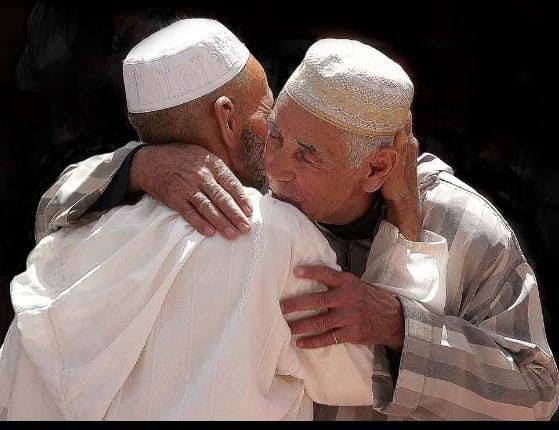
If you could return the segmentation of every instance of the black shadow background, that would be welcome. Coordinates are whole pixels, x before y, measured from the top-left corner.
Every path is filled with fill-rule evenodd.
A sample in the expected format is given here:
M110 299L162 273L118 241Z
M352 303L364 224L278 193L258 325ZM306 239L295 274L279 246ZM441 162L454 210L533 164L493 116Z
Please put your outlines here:
M415 82L414 125L422 150L435 153L452 166L458 176L490 199L512 225L538 278L549 341L554 352L559 352L558 320L553 311L558 296L554 270L559 262L559 175L553 149L557 140L550 109L555 82L551 13L544 5L536 2L511 3L338 1L229 2L223 1L50 2L25 0L2 5L0 11L0 220L4 231L0 236L0 340L13 316L9 298L9 281L24 269L26 256L34 245L33 233L34 215L40 196L67 165L94 154L111 151L136 137L126 120L120 63L129 49L167 18L204 16L219 19L239 36L266 68L271 87L276 95L311 43L321 37L351 37L370 43L401 63Z

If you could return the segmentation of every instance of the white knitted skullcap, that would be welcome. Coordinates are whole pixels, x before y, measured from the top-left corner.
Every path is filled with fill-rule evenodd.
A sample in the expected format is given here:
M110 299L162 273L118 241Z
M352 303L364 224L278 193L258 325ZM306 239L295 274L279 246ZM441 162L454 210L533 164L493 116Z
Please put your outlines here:
M348 131L365 136L393 135L405 125L412 102L414 89L410 78L398 64L374 48L354 40L342 39L323 39L313 44L308 50L302 62L288 80L283 89L295 102L318 117Z
M228 82L242 70L249 58L249 51L235 35L218 21L207 19L184 19L160 30L143 40L130 51L123 63L123 73L128 109L131 113L147 112L165 109L189 102L210 93Z

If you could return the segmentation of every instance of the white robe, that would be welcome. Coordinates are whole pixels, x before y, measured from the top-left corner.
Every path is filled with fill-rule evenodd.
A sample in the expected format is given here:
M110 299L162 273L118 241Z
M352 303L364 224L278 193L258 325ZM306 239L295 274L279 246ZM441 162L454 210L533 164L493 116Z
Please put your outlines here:
M296 208L250 190L254 210L251 233L231 242L219 237L209 239L197 233L180 215L146 196L136 205L114 208L97 221L76 229L63 229L43 239L28 257L27 270L13 279L11 289L16 315L0 353L0 409L8 419L254 419L262 420L312 419L312 402L350 406L372 404L371 379L373 360L368 347L346 344L311 350L296 348L278 302L282 298L325 289L317 283L294 277L293 268L300 264L321 264L337 268L334 254L319 231ZM420 267L407 265L410 253L404 250L399 259L393 248L387 248L394 278L406 279L434 290L446 269L446 242L439 237L432 256ZM290 318L297 318L310 313L301 313Z

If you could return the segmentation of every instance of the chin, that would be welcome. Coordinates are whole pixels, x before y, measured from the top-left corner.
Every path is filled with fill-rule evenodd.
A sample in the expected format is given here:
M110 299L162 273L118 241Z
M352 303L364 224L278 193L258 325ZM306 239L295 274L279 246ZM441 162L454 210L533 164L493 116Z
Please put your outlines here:
M263 189L266 184L267 180L266 176L262 174L258 170L254 169L249 171L253 174L249 175L244 174L246 170L243 170L243 172L236 173L235 171L233 172L240 180L243 186L250 187L254 188L260 191Z

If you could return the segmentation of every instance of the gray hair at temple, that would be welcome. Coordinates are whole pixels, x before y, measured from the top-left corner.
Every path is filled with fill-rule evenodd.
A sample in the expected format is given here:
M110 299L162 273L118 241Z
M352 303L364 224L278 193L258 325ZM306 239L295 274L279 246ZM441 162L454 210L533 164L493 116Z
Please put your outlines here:
M372 137L359 135L355 133L347 131L344 131L344 136L348 146L347 154L349 167L352 168L356 168L368 157L378 149L391 146L393 144L395 136L382 136Z

